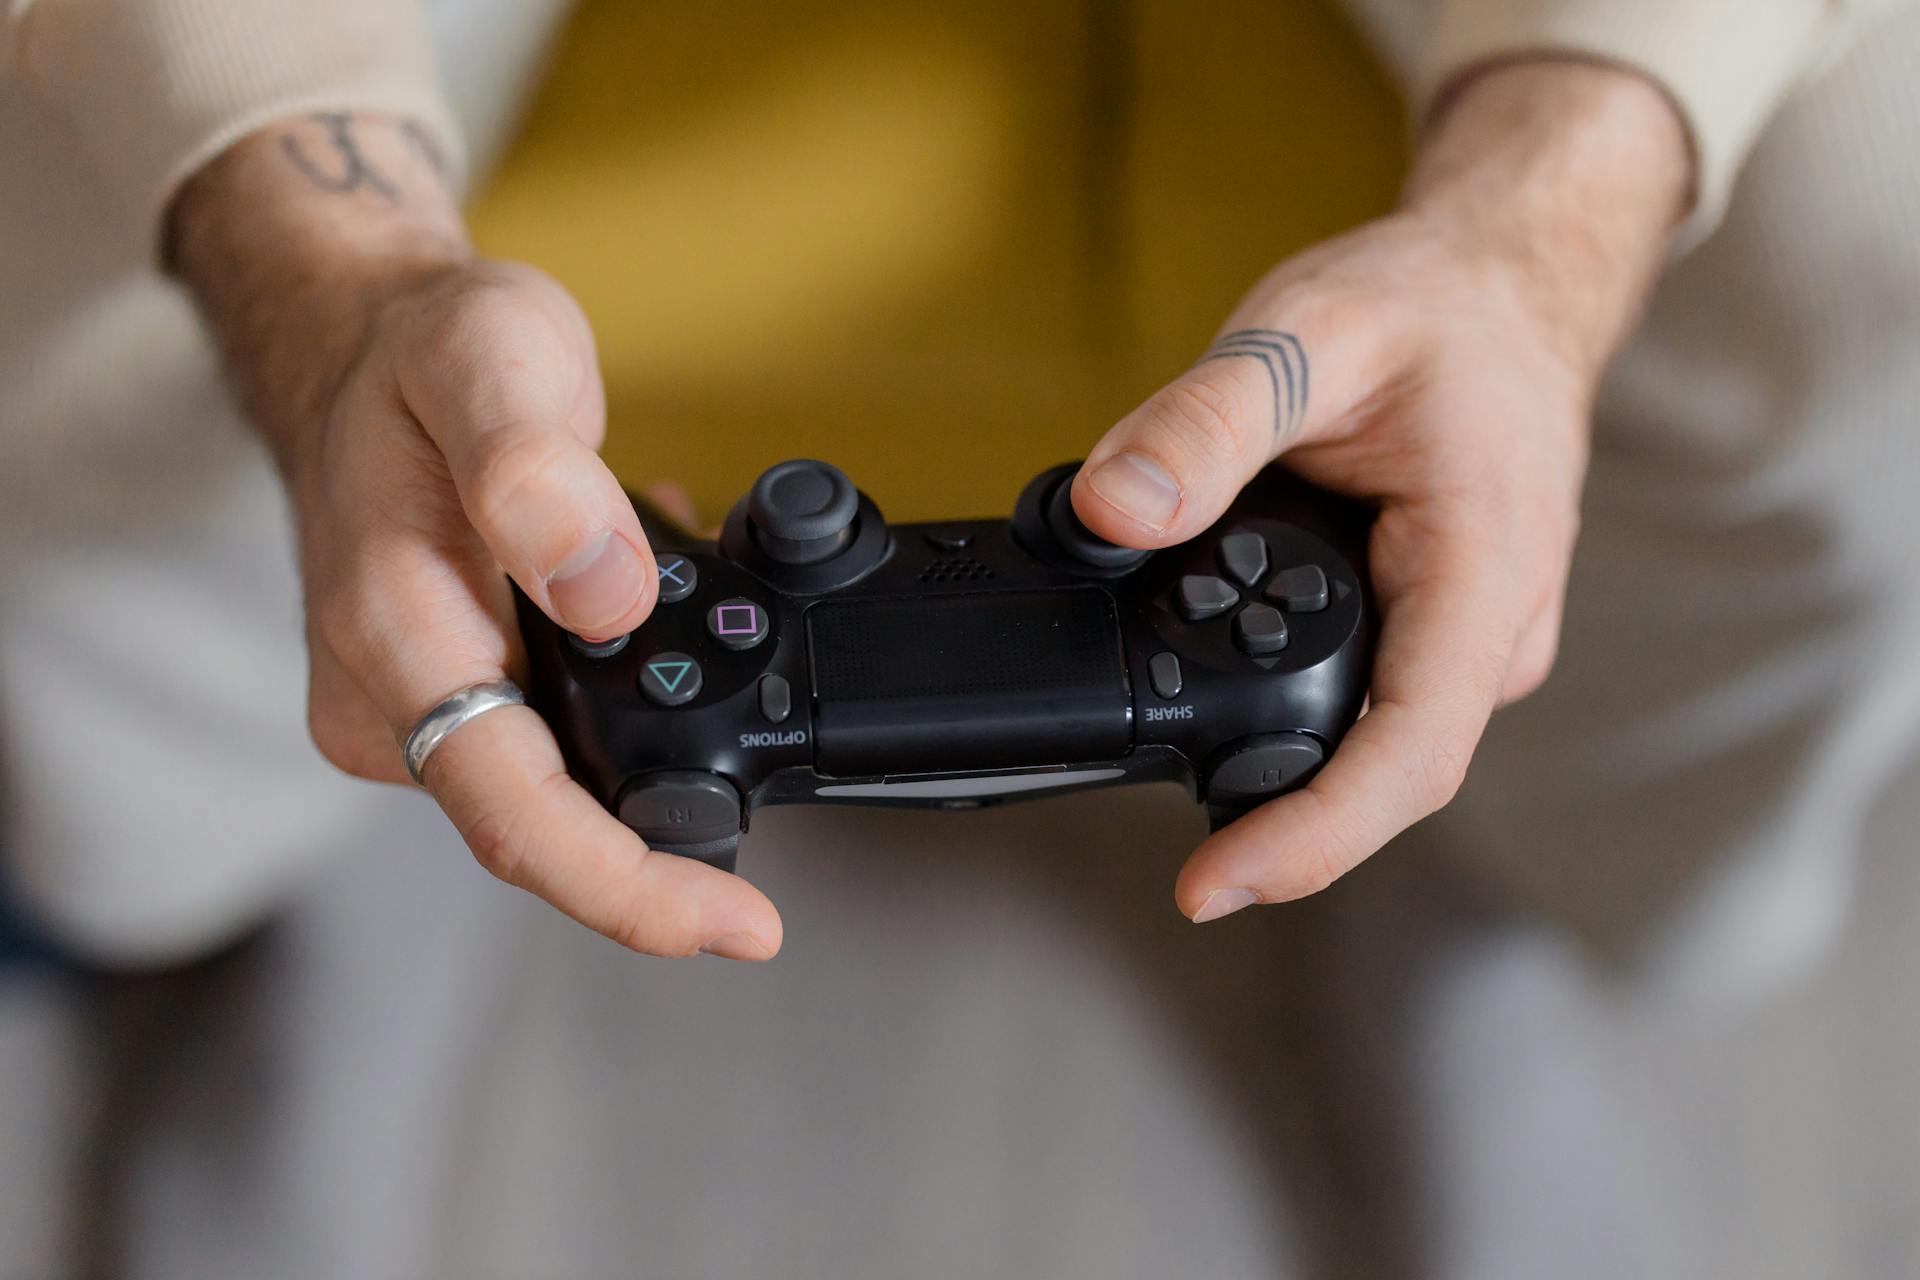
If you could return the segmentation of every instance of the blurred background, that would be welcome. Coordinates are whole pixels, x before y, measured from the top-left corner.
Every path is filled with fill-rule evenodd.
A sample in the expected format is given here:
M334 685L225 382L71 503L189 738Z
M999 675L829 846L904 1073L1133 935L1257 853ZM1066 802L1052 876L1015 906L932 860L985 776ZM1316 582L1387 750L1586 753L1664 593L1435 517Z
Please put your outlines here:
M471 207L475 235L489 253L538 263L572 289L594 322L609 394L609 458L629 485L676 478L717 518L777 454L835 460L897 520L1000 513L1043 465L1082 455L1103 429L1201 351L1242 292L1284 255L1390 207L1404 158L1402 109L1363 41L1331 2L1228 2L1196 10L1173 0L933 5L726 2L690 8L589 0L567 28L523 129Z

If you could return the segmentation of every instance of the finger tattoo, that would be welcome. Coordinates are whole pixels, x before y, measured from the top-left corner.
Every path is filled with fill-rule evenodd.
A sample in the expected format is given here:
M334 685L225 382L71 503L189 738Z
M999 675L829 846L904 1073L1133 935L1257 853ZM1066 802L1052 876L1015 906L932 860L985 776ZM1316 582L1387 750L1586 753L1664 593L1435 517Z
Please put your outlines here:
M1272 436L1277 441L1298 429L1306 413L1309 389L1309 364L1302 344L1293 334L1274 329L1251 328L1232 331L1218 338L1196 364L1225 359L1249 359L1258 361L1265 369L1273 390Z

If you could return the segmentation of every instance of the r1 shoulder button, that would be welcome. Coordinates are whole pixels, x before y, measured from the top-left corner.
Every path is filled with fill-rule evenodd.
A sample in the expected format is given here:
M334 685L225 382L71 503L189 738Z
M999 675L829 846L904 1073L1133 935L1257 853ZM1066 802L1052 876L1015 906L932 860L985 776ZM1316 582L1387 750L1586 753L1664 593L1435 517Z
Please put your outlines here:
M1163 699L1171 699L1179 695L1183 688L1183 676L1177 655L1168 650L1153 655L1149 662L1149 679L1154 692Z
M663 707L676 707L691 701L701 690L703 676L699 663L684 652L668 651L648 659L642 666L639 678L640 689L648 699Z
M716 774L699 771L671 771L643 775L631 781L622 792L616 807L620 820L648 842L669 845L691 845L737 836L741 828L741 799L734 786Z
M785 721L791 713L791 690L789 682L783 677L775 674L768 674L761 677L758 686L758 698L760 713L768 722L776 725Z
M1221 540L1218 550L1219 561L1226 574L1244 587L1252 588L1266 571L1268 564L1268 550L1264 539L1258 534L1246 531L1240 531L1229 534Z
M670 553L658 553L656 560L659 583L659 602L664 604L677 603L692 594L698 583L698 567L688 558Z
M1305 733L1284 732L1247 740L1217 762L1208 781L1209 799L1221 800L1270 796L1292 789L1318 769L1325 759L1324 749L1318 740Z

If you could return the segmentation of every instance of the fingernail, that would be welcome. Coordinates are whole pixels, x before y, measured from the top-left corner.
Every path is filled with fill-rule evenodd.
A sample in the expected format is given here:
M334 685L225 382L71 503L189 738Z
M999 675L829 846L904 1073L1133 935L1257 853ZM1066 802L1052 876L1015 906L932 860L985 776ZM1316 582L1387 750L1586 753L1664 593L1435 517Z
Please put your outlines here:
M735 960L752 961L763 960L769 957L772 952L750 932L734 932L714 938L700 948L701 953Z
M1191 917L1194 924L1206 923L1234 913L1257 902L1259 897L1253 890L1242 888L1213 890Z
M1100 465L1089 475L1089 484L1101 497L1130 517L1156 531L1165 529L1172 521L1181 501L1180 489L1171 476L1152 460L1133 452L1121 452Z
M613 625L628 614L644 590L645 568L637 549L609 529L584 541L547 579L548 594L554 608L569 629L592 638L605 638L590 634Z

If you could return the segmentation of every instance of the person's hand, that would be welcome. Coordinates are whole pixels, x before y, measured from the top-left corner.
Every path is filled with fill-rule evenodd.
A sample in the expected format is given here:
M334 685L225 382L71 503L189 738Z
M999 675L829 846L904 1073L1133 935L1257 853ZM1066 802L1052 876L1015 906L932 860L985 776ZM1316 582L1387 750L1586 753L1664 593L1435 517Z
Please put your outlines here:
M1493 709L1538 687L1555 655L1586 456L1591 399L1604 363L1637 311L1687 187L1688 155L1676 115L1656 89L1628 73L1571 63L1538 63L1489 72L1463 89L1420 158L1401 211L1280 265L1240 304L1202 360L1114 427L1090 453L1072 497L1088 527L1114 541L1146 549L1185 541L1211 526L1246 481L1275 457L1319 484L1380 502L1369 558L1383 620L1368 709L1320 773L1302 790L1276 799L1205 841L1176 881L1176 903L1196 922L1317 892L1453 797Z
M407 783L399 743L424 714L456 689L518 672L521 656L507 576L560 625L590 639L606 639L637 627L657 599L656 568L634 510L596 451L604 432L604 398L591 334L582 312L556 283L527 267L473 260L420 136L393 122L324 117L277 126L240 144L194 180L173 210L172 257L221 338L241 396L277 451L296 515L308 622L311 736L327 759L364 779ZM779 949L782 925L771 903L747 882L698 862L650 850L569 778L548 727L527 708L504 708L473 719L443 741L424 768L425 782L484 867L630 948L654 954L766 959Z

